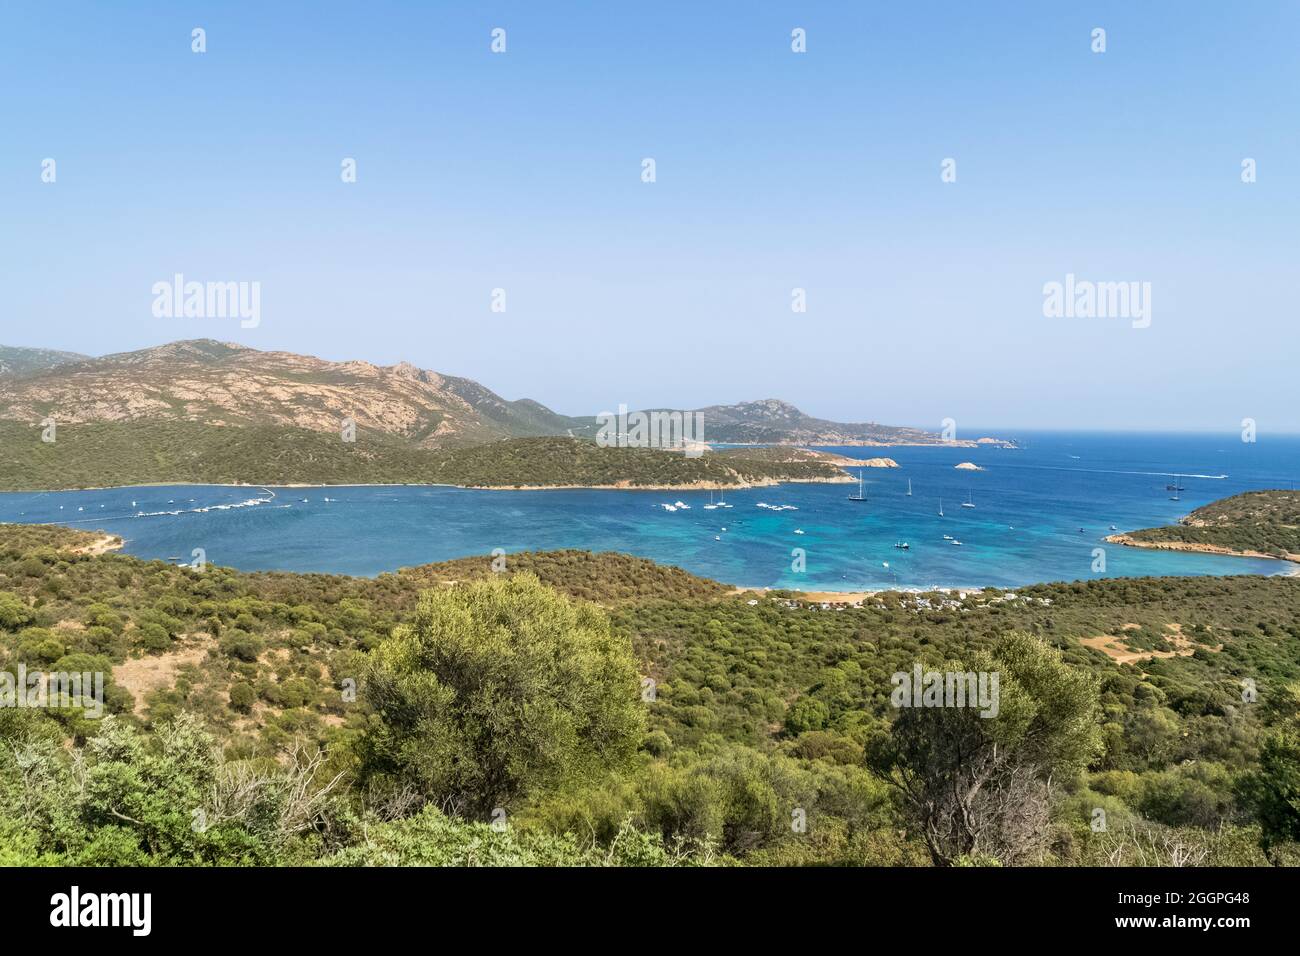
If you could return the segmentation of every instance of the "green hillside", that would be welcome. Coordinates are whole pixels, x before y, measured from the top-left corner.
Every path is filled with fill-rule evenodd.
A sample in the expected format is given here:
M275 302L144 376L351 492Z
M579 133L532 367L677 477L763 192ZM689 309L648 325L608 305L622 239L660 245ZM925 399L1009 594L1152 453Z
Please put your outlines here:
M1300 492L1277 490L1247 492L1213 502L1190 513L1176 525L1130 532L1123 537L1137 544L1157 545L1169 543L1222 549L1243 553L1257 553L1300 560Z
M725 486L781 480L835 480L845 475L838 467L816 459L781 462L731 452L694 458L651 449L603 448L590 441L556 437L508 439L481 445L444 449L422 448L388 435L359 430L355 443L344 443L339 435L279 426L226 427L190 422L92 423L57 427L55 443L41 442L41 428L0 420L0 441L8 451L0 460L0 490L44 490L172 482L273 484L441 483L480 487L550 486L571 485L682 486L702 482Z
M1170 865L1176 856L1210 866L1296 862L1300 820L1290 782L1300 756L1300 580L1282 577L1117 579L955 595L880 594L860 607L826 611L778 596L728 594L727 587L621 554L508 554L498 574L487 556L366 578L190 569L114 554L91 556L69 550L87 539L58 528L0 526L0 667L110 673L105 717L94 721L77 709L0 709L0 862L106 865L205 864L929 865L934 864ZM1001 716L989 721L961 708L901 709L891 705L892 675L928 667L1001 672ZM940 806L997 742L998 764L965 808L979 833L938 826L898 783L905 779ZM499 808L509 826L489 827Z

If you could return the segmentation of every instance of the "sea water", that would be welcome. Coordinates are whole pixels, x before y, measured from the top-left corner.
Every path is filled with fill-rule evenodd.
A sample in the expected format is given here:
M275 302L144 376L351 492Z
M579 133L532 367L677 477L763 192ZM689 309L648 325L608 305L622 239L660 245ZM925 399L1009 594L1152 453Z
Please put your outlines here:
M824 449L853 457L889 456L900 468L863 470L867 502L850 501L857 484L794 483L726 492L727 508L706 509L709 492L600 490L482 491L439 486L251 487L169 485L96 491L0 493L0 521L59 523L121 535L128 554L187 563L200 547L207 561L246 570L280 569L365 575L464 556L566 548L627 552L736 585L814 590L999 586L1116 576L1292 573L1296 565L1269 560L1133 549L1104 542L1107 534L1172 523L1197 506L1244 490L1291 487L1300 473L1300 438L1260 436L1255 443L1242 442L1239 435L1024 433L1016 449L952 446ZM953 467L969 460L984 469L970 472ZM1165 488L1179 473L1180 494ZM668 511L678 500L691 507Z

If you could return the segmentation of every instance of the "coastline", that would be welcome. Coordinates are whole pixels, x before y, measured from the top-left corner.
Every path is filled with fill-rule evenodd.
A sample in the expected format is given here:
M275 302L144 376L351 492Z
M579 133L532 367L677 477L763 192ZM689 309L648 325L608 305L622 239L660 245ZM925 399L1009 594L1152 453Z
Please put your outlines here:
M819 447L877 447L881 448L902 447L932 447L965 448L992 447L1017 450L1021 447L1011 440L984 437L979 439L963 439L923 441L834 440L817 440L798 443L782 442L708 442L708 444L726 448L735 447L785 447L813 449Z
M474 486L454 485L450 486L469 490L500 491L582 490L677 491L740 490L772 487L784 484L841 484L855 482L856 478L846 475L822 478L799 478L763 479L755 481L726 484L712 481L672 484L632 484L627 482L595 485L572 484L556 485L518 485Z
M72 547L67 549L69 553L81 555L96 556L120 550L124 547L125 541L121 536L105 533L101 533L100 537L95 540L84 545Z
M1272 560L1292 564L1295 569L1289 573L1300 575L1300 554L1287 553L1281 556L1262 552L1236 550L1218 545L1177 541L1144 541L1131 538L1127 533L1111 534L1103 539L1107 542L1132 547L1153 550L1161 550L1211 554L1226 556Z
M775 589L767 587L749 588L733 586L731 594L737 596L751 593L772 598L772 591L780 591L793 595L792 600L816 603L843 604L847 605L856 604L882 593L884 591L847 591L843 592L825 591L806 591L790 589Z
M830 590L805 590L786 588L758 587L745 587L730 584L732 597L751 593L766 597L773 597L775 592L792 595L789 599L809 603L839 605L856 605L877 596L890 593L908 595L936 593L951 595L966 595L982 592L991 588L1000 593L1018 589L996 586L978 586L962 587L954 586L914 587L896 587L867 590L838 591Z
M69 492L109 491L139 488L200 486L230 488L293 488L297 489L435 487L488 491L589 490L676 491L740 490L771 487L783 484L810 483L844 484L857 480L845 473L834 477L763 479L750 482L724 483L714 481L670 484L633 484L629 482L598 484L504 485L475 486L441 482L393 482L299 483L183 481L166 481L117 485L58 488L0 489L0 494L51 494Z

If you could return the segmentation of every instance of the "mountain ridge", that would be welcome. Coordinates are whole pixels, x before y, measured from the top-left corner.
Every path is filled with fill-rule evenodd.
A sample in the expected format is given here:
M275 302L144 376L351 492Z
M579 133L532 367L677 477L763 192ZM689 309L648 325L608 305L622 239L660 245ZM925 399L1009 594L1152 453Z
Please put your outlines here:
M91 357L82 354L49 349L6 346L0 345L0 380L8 377L15 376L84 360Z
M386 366L358 359L337 362L286 351L271 351L210 339L190 339L96 358L44 350L0 350L0 358L17 351L46 353L45 358L29 357L20 369L0 375L0 418L32 423L52 416L60 425L99 422L187 421L226 426L272 425L338 433L348 419L360 430L392 436L426 448L479 444L506 438L558 436L595 438L600 428L596 416L566 416L529 397L509 401L475 380L420 368L406 361ZM647 409L703 415L704 441L731 444L851 445L940 444L941 436L925 430L874 423L839 423L810 416L784 400L770 398L691 410ZM947 443L973 446L974 440Z

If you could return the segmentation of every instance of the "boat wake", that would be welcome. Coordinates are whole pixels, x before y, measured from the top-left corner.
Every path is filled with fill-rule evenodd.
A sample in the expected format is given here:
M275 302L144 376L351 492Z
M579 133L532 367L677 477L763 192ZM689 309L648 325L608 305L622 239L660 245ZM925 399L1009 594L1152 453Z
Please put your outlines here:
M1069 468L1057 466L1043 465L1016 465L1021 468L1040 470L1056 470L1077 473L1115 474L1142 476L1151 476L1165 478L1192 478L1212 480L1224 480L1229 478L1229 474L1205 474L1158 472L1126 470Z
M254 498L239 502L205 506L192 509L180 509L156 511L152 512L139 511L129 517L140 518L167 516L177 516L183 514L200 514L260 506L270 503L276 497L274 492L267 488L262 488L268 497ZM290 505L282 505L285 509Z

